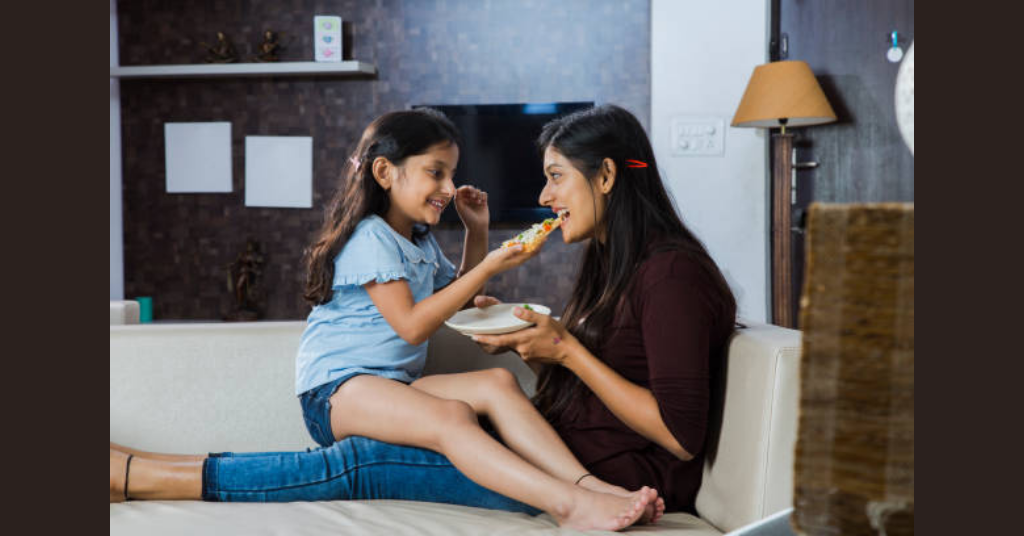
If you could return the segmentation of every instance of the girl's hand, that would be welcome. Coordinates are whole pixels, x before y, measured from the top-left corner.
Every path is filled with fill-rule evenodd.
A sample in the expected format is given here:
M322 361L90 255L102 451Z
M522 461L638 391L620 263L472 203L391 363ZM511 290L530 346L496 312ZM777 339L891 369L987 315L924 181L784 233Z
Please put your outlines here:
M502 335L473 335L472 339L483 346L507 347L518 353L527 363L535 363L559 365L564 363L570 347L579 342L565 328L560 322L547 315L520 307L516 307L512 310L514 315L523 320L536 323L533 327Z
M494 305L498 305L502 303L501 301L494 297L480 294L474 297L474 306L482 309Z
M460 186L456 191L455 200L455 207L459 216L467 230L474 231L482 231L487 229L489 224L489 210L487 202L487 193L469 185Z
M488 253L481 263L482 266L486 266L492 276L516 267L524 263L540 252L540 247L528 253L521 244L508 248L500 247Z
M502 303L501 301L491 296L483 295L479 295L474 298L473 305L479 308L484 308ZM511 350L509 347L501 347L480 343L477 344L487 353L493 355L507 352Z

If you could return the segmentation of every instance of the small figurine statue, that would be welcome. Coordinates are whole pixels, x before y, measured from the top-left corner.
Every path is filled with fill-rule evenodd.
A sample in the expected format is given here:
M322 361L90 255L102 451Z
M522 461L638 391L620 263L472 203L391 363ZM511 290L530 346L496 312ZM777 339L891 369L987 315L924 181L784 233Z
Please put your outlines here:
M258 288L264 262L264 257L257 242L249 238L247 242L245 251L238 255L235 261L228 265L227 274L228 291L234 293L235 305L235 311L228 316L227 320L256 320L259 316L259 295Z
M263 41L257 48L259 54L253 58L259 62L275 62L279 61L278 52L283 49L280 40L281 32L274 32L270 30L265 30L263 34Z
M204 42L199 43L207 50L208 54L205 60L208 63L232 63L238 61L238 56L233 44L230 39L222 32L216 32L217 42L213 47Z

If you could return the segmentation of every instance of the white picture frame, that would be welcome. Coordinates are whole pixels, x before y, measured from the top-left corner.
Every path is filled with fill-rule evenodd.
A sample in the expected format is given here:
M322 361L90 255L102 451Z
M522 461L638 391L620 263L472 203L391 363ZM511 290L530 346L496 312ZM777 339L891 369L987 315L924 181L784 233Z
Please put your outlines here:
M312 208L312 190L313 160L312 137L304 136L245 136L245 206L252 207Z
M232 193L231 132L231 122L170 122L164 124L165 148L165 173L167 193Z

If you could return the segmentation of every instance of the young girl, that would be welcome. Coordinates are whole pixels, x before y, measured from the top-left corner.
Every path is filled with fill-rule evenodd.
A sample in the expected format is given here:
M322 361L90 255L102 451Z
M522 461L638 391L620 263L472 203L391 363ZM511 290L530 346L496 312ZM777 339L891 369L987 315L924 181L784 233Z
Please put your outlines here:
M429 336L479 292L488 278L523 263L533 255L519 248L501 249L486 255L488 215L485 193L466 185L456 190L453 181L459 151L457 130L443 115L431 109L387 113L369 125L351 158L346 186L333 200L321 233L308 252L307 299L314 303L297 357L297 388L309 432L326 451L342 446L339 440L361 436L395 444L427 448L442 454L465 476L484 487L549 513L561 525L581 529L619 530L639 521L655 521L665 509L654 488L643 487L632 493L588 474L522 392L510 373L502 369L421 378ZM142 474L125 459L124 498L202 498L212 500L298 500L327 497L329 484L322 475L303 475L305 463L297 462L288 487L274 484L282 479L281 462L247 466L250 472L230 470L236 456L179 458L140 453L111 444L112 490L115 488L114 459L138 453ZM459 272L444 256L425 226L438 223L441 212L453 201L467 230L463 259ZM280 453L238 456L242 463L258 459L295 461L300 455ZM502 445L478 425L477 415L486 415L509 446ZM246 490L237 493L215 488L222 484ZM196 481L195 464L201 461L201 480ZM310 480L308 487L293 485L299 479Z

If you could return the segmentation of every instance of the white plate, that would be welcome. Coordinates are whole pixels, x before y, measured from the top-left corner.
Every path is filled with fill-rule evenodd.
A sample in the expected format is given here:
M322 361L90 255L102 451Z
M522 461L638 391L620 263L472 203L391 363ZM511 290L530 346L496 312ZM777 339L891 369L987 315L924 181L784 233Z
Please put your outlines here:
M512 311L514 307L525 305L521 303L504 303L482 308L473 308L460 311L447 320L445 324L465 335L484 334L502 334L517 331L535 325L531 322L527 322L516 317ZM535 311L546 315L550 314L550 308L532 303L528 305Z

